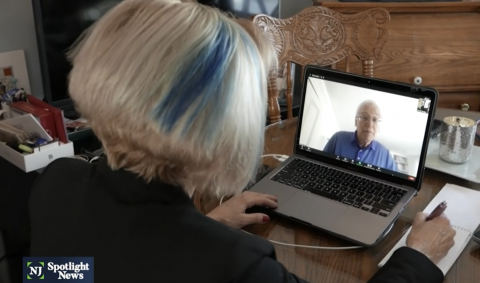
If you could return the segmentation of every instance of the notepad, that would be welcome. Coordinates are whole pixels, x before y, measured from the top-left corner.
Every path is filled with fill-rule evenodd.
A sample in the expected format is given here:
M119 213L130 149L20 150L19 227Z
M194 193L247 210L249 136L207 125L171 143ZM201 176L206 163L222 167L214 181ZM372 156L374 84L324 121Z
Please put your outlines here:
M450 184L446 184L425 209L424 212L429 213L433 211L440 202L447 201L448 206L445 213L450 220L452 226L456 231L456 235L454 239L455 245L450 249L448 253L437 265L442 271L445 276L451 267L460 255L470 240L472 235L480 223L480 192L460 186ZM391 256L395 250L406 245L406 239L410 231L411 227L378 265L381 268Z

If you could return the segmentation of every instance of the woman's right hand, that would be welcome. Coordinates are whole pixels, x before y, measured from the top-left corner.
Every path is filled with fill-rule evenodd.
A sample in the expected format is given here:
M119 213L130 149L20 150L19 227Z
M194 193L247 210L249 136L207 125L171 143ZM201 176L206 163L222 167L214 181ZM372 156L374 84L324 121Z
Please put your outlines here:
M418 212L415 217L410 234L407 237L406 242L407 246L424 254L436 264L447 255L448 251L454 246L454 239L456 232L451 226L448 218L444 214L429 221L426 221L427 215L421 212Z

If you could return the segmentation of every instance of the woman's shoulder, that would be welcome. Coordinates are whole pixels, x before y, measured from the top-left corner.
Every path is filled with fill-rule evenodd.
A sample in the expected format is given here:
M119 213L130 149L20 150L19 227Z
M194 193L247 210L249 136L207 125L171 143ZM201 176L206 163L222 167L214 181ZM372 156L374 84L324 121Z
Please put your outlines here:
M63 158L59 158L53 161L42 171L41 176L44 175L54 174L58 175L61 172L69 173L69 172L85 170L93 166L93 163L86 162L86 161L75 158L71 158L65 157Z
M58 170L62 170L69 171L76 168L87 168L89 167L93 164L86 161L71 157L63 157L61 158L56 159L48 164L42 172L42 174L49 172L53 170L57 171Z
M65 183L75 183L75 181L88 175L88 172L91 172L90 168L95 165L75 158L60 158L53 161L47 166L43 170L38 177L36 181L33 186L34 189L38 187L59 187L58 185Z

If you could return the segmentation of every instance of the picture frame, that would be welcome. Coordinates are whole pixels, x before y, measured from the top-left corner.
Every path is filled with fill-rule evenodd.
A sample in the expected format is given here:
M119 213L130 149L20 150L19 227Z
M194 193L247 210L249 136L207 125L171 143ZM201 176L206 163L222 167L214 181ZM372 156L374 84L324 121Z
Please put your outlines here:
M23 88L27 94L31 94L31 90L27 67L26 63L24 50L17 50L8 52L0 53L0 79L6 77L13 76L16 80L16 88Z

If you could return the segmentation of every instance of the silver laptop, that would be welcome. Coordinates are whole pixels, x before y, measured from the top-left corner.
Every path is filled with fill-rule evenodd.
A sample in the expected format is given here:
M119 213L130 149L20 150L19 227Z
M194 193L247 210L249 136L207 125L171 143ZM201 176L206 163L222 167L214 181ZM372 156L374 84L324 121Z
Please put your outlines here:
M294 145L294 154L250 189L252 191L271 194L278 196L278 207L275 212L307 225L315 227L363 246L375 246L387 233L405 207L421 188L428 142L438 96L436 89L370 78L314 66L307 66L304 73L302 98L298 120L298 128Z

